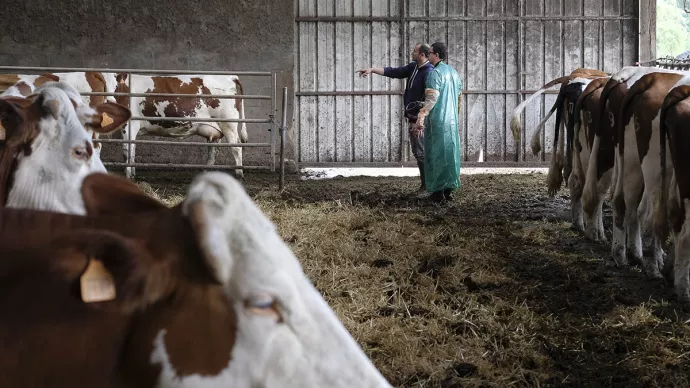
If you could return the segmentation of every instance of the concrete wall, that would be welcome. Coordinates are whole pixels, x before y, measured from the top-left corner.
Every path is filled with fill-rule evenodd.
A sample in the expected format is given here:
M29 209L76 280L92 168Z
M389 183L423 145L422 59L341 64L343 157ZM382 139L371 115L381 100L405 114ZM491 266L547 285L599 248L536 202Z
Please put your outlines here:
M281 87L286 86L293 92L294 9L293 1L279 0L170 0L166 1L116 0L32 0L26 1L4 2L0 11L0 65L52 66L116 68L272 71L278 72L278 109L280 109ZM168 162L205 163L206 149L197 147L169 147L137 145L137 162L163 163ZM242 80L245 94L271 94L270 77L244 76ZM266 118L271 110L270 101L245 100L245 109L247 118ZM245 164L267 164L270 157L270 150L246 148L245 153ZM263 142L269 139L269 124L247 124L251 142ZM121 162L121 145L108 144L104 150L104 159ZM230 150L226 148L219 151L218 163L229 163ZM288 109L288 123L293 119L291 100ZM285 148L291 156L294 152L294 146L290 144ZM192 141L202 140L193 136Z

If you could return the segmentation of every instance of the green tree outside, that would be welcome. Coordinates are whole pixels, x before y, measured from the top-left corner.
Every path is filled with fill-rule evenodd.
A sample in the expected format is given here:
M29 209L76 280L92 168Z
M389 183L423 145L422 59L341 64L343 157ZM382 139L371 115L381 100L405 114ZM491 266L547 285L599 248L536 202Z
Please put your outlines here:
M657 57L663 57L670 56L675 57L690 50L690 13L686 13L683 8L687 7L690 11L690 0L685 4L686 0L657 0L657 29L656 33L657 49Z

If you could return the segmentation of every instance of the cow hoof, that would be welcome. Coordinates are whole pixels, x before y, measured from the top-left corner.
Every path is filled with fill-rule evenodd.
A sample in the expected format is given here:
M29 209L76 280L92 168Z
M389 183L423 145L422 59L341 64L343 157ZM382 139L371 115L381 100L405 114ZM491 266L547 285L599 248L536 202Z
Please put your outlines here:
M573 223L571 226L571 230L572 230L579 233L585 233L585 229L583 224Z
M604 259L604 263L606 267L613 268L627 267L627 262L622 263L617 262L615 258L613 257L608 257Z
M629 265L628 261L626 257L626 253L623 246L619 246L615 248L614 248L611 255L611 258L617 266L621 267L625 267Z
M661 273L656 270L650 269L645 269L644 272L646 277L651 280L659 280L663 282L664 278Z
M629 252L632 251L629 249L626 253L627 258L627 262L632 266L642 266L643 262L641 257L638 257L634 254Z

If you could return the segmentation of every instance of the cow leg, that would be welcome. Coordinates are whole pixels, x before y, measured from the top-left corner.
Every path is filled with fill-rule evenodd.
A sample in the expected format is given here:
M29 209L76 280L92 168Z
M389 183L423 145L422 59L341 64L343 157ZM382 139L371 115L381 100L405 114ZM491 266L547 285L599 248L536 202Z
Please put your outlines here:
M242 156L243 151L242 147L232 147L231 150L235 163L236 166L241 166L243 165ZM244 179L243 170L241 169L236 169L235 172L235 177L238 179Z
M596 218L595 241L600 241L598 242L607 243L607 239L605 235L603 221L603 199L597 202Z
M602 174L601 178L598 178L598 159L601 146L601 138L596 136L590 153L587 158L586 177L584 181L584 186L582 194L582 199L585 224L586 228L585 232L586 236L594 241L601 242L606 242L603 224L602 210L605 197L611 185L611 178L615 170L615 166Z
M624 187L622 194L625 202L625 219L627 244L626 251L630 263L634 265L642 263L642 243L639 212L644 188L644 176L637 148L637 142L635 134L635 123L636 117L633 117L625 128L623 164L624 166L621 177L621 187Z
M613 220L611 252L612 258L616 265L621 266L627 266L628 262L626 256L625 248L626 244L625 211L625 201L623 195L622 179L618 179L616 182L615 188L612 199L613 207L612 216ZM622 169L623 167L620 162L615 164L618 169ZM617 160L619 158L618 151L619 147L617 146L615 151ZM618 176L622 178L625 175L619 171Z
M677 220L684 216L683 210L681 204L680 194L676 183L675 172L671 172L671 178L668 190L667 209L667 213L671 224L676 224ZM668 284L673 285L674 283L674 278L675 256L677 253L677 246L679 239L679 234L677 233L675 228L672 228L673 237L676 247L672 253L668 255L665 261L664 266L663 274Z
M556 129L559 138L557 142L553 144L552 156L550 165L547 175L548 196L552 197L555 196L563 182L564 154L564 139L565 133L563 120L562 120Z
M217 147L212 146L208 146L208 155L206 164L210 166L216 165L215 164L217 151ZM212 144L216 144L220 143L221 139L220 138L216 139L211 138L207 140L207 143Z
M581 192L582 194L582 185L575 172L573 172L570 176L568 181L570 190L571 203L572 223L572 228L580 232L584 232L584 227L583 210Z
M136 138L140 128L140 121L136 120L130 120L127 124L122 130L122 138L126 140L136 140ZM123 143L123 154L125 163L130 164L136 163L135 162L136 144L130 143ZM136 172L134 167L125 167L125 174L128 179L134 179Z
M675 243L674 278L675 291L679 302L689 306L690 302L690 229L688 213L690 210L690 200L684 198L683 224L680 233L676 236Z
M572 172L568 179L568 184L570 191L573 229L584 232L583 205L582 199L583 187L585 180L583 169L585 168L582 162L582 155L585 159L588 157L586 149L584 147L582 153L578 150L576 141L572 143Z
M597 178L597 158L596 156L600 147L600 138L596 136L590 155L590 159L587 166L582 195L582 203L584 215L584 222L586 227L585 234L588 238L598 242L597 229L597 203L599 198L599 194L597 191L597 186L596 182Z
M240 137L238 131L238 123L224 122L221 125L221 129L223 133L224 137L228 143L240 143ZM230 147L231 152L236 166L242 167L242 147ZM238 179L244 179L243 170L241 169L235 169L234 176Z
M653 250L653 256L644 259L643 268L648 277L654 279L661 279L666 255L663 249L663 244L668 234L668 224L665 212L667 208L661 204L662 193L667 192L671 169L667 169L664 179L665 187L661 187L662 179L660 161L659 116L652 121L652 135L649 141L649 149L642 161L642 169L644 177L644 192L641 205L642 211L639 213L643 216L645 230L651 233L651 243ZM670 158L670 151L667 146L666 155L666 166L672 165Z

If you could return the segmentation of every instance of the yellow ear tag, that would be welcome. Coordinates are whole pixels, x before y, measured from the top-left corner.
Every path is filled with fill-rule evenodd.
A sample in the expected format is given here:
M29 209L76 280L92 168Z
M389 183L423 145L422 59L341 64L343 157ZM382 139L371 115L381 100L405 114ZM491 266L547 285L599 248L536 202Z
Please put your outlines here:
M0 140L5 140L6 138L6 131L4 127L0 121Z
M90 259L88 267L80 279L82 300L86 303L99 302L113 300L116 298L116 292L114 279L110 272L104 267L101 261L94 259Z
M105 127L113 123L115 121L104 112L102 112L102 118L101 127Z

